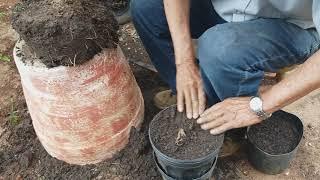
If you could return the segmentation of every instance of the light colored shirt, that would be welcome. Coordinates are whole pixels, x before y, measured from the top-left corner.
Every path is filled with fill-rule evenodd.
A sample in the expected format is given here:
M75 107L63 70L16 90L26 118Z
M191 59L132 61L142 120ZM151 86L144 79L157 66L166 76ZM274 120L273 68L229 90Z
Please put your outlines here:
M224 19L229 22L236 22L249 20L257 18L278 18L285 19L289 22L293 23L305 29L315 27L320 34L320 0L212 0L213 5L217 13Z

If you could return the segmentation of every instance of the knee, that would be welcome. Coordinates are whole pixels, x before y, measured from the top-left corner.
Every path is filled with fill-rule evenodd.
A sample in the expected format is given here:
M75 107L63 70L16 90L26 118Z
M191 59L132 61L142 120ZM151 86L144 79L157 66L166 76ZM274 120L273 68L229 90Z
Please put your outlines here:
M211 84L214 88L218 97L221 99L242 95L252 94L264 73L256 67L255 47L250 43L248 32L241 31L241 29L230 25L220 25L220 26L209 29L200 37L198 47L198 55L201 69L203 70Z
M209 29L199 38L198 51L199 60L201 68L207 73L209 72L217 77L227 75L223 73L237 73L235 70L244 69L245 64L246 52L246 47L243 47L242 43L244 39L241 34L241 32L237 31L237 28L226 24L222 24Z
M201 68L207 76L211 84L214 88L219 98L223 99L227 97L237 95L238 93L238 89L230 84L237 84L243 80L245 73L247 64L245 59L247 58L246 51L246 47L241 46L243 39L237 31L227 26L218 25L217 27L214 27L206 31L199 39L198 49L199 63ZM226 90L226 86L228 86L229 90Z
M147 15L148 11L150 11L148 6L144 5L146 4L148 0L131 0L130 3L130 11L132 19L134 22L139 21L141 17L144 17L142 16Z

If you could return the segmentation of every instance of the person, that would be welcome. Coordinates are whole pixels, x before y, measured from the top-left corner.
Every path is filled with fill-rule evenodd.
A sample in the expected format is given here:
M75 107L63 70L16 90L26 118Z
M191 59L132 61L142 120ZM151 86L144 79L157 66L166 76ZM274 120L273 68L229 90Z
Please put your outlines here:
M172 90L158 93L158 107L164 108L174 103L176 98L178 109L181 112L185 110L188 118L195 118L203 129L215 135L231 129L249 126L260 122L269 117L272 113L306 95L312 91L320 87L320 1L316 0L224 0L131 0L131 13L134 25L154 65L162 77L169 85ZM265 72L277 72L281 69L296 64L302 64L295 72L282 80L263 93L259 94L258 89ZM198 39L198 46L195 52L192 39ZM205 109L208 103L209 108Z

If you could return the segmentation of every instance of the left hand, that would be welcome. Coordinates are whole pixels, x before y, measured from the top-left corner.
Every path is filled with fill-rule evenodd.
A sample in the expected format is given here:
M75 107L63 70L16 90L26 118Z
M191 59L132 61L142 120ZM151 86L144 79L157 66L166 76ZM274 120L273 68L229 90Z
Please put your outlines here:
M201 128L205 130L210 130L210 133L214 135L220 134L230 129L244 127L252 125L261 122L258 116L250 109L249 105L251 97L238 97L236 98L230 98L223 101L214 105L203 113L197 121L198 124L201 124Z

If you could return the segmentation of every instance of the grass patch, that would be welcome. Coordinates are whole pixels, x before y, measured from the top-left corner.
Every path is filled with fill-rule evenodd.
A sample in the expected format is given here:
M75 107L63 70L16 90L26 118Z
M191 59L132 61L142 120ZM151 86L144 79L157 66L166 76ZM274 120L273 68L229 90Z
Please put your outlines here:
M14 8L14 12L17 12L15 13L23 11L24 9L22 5L22 3L17 3Z
M14 126L18 125L21 121L21 119L19 115L19 111L17 110L16 109L12 98L11 101L11 109L9 114L9 118L8 116L10 124Z
M0 53L0 61L9 62L11 61L10 57L6 55L4 55Z
M11 111L9 115L9 121L11 125L15 126L19 124L21 120L19 115L18 112L19 111Z
M0 20L6 16L6 13L1 11L0 12Z

